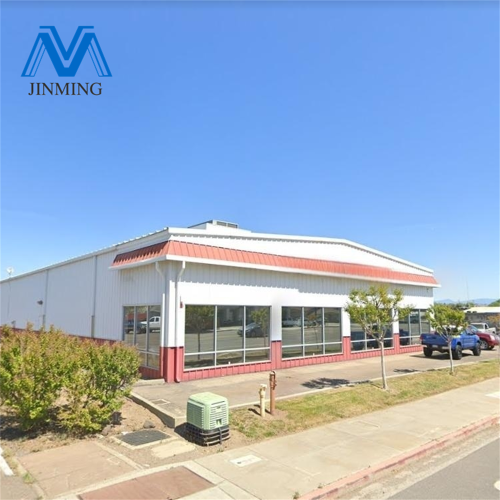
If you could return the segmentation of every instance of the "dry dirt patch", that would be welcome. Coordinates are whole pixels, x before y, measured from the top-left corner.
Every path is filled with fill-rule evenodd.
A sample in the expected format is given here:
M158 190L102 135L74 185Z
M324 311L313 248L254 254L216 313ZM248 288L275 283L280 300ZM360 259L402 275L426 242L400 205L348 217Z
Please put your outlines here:
M127 457L143 467L153 467L159 465L198 458L206 455L240 447L247 444L251 441L236 430L230 429L230 439L220 444L208 447L202 447L195 445L193 450L187 453L166 458L157 458L151 451L155 446L138 449L131 449L120 444L115 438L125 433L136 431L144 428L145 424L149 427L159 430L172 437L168 442L184 439L182 426L175 430L165 426L159 418L148 410L127 398L121 410L120 424L108 426L103 432L82 438L76 438L56 428L48 428L41 432L25 432L21 430L18 424L6 407L0 407L0 432L6 457L21 457L25 455L84 441L96 441Z

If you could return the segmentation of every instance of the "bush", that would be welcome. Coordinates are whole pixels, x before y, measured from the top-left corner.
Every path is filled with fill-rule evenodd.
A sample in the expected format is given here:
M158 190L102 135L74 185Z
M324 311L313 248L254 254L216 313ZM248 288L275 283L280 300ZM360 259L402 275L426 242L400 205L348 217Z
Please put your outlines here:
M85 341L67 335L51 327L49 331L13 333L10 329L3 327L2 332L2 347L0 353L0 389L3 403L9 407L19 419L21 427L26 430L37 429L51 421L76 434L98 431L109 422L112 413L120 408L132 385L138 378L139 357L135 349L119 343L100 346L90 341Z
M2 331L2 346L0 354L0 391L2 402L12 409L19 419L22 428L28 430L42 425L49 422L51 412L63 386L68 372L68 356L71 352L75 340L52 328L47 332L43 331L39 334L29 331L20 334L14 333L5 327Z
M72 359L69 377L65 386L65 396L67 403L59 412L58 418L61 425L68 430L74 433L79 434L98 431L109 422L113 413L121 408L124 398L130 391L131 386L138 379L139 358L134 348L119 344L107 344L99 346L92 342L81 342L79 354Z

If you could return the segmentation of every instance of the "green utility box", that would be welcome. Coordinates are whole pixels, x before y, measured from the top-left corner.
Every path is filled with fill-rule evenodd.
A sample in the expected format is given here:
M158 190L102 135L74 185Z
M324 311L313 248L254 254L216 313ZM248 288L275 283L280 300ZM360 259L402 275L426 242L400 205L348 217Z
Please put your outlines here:
M207 445L219 443L229 438L229 428L228 424L229 418L228 402L226 398L209 392L205 392L190 396L187 403L186 436L199 445Z

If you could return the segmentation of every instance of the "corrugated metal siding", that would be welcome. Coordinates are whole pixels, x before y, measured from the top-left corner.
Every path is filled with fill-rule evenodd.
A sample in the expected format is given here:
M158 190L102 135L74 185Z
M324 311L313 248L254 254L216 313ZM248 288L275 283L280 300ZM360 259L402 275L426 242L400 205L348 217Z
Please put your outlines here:
M161 298L163 290L162 278L156 270L154 265L152 264L138 268L127 269L118 272L112 271L120 277L121 290L120 299L121 304L126 305L148 305L161 304Z
M387 267L380 267L362 264L335 261L276 255L243 250L238 250L199 244L174 241L166 241L166 242L119 254L113 263L113 267L120 267L138 263L147 264L151 259L179 257L192 261L207 261L217 263L231 262L237 267L262 267L276 270L281 269L291 272L295 270L312 274L321 273L350 277L369 278L394 282L406 282L436 285L437 283L433 276L429 275L410 273L394 270Z
M145 266L140 268L118 271L109 269L117 253L110 253L99 257L97 271L96 324L95 331L97 337L106 338L116 340L122 340L123 317L123 307L129 305L156 305L161 303L163 288L161 278L153 265Z
M94 302L94 266L96 264L95 337L116 340L122 340L122 314L124 305L160 304L164 291L162 279L152 264L135 268L120 270L109 270L118 252L115 250L36 273L1 283L2 303L2 324L16 320L19 327L24 327L27 320L32 322L36 328L41 327L43 312L46 306L46 326L51 323L71 333L84 336L91 336L91 319ZM343 307L352 288L368 288L371 283L358 280L220 266L188 263L180 287L180 300L185 304L254 305L267 305L272 307L272 340L279 340L281 327L281 306L292 306ZM166 319L165 346L175 346L175 280L181 264L162 262L167 281L167 301L169 314ZM408 303L417 308L426 308L433 302L432 287L402 285ZM180 312L180 332L184 331L184 307ZM48 296L45 297L45 278L48 273ZM344 320L343 333L348 332L348 324ZM40 299L44 302L43 306L36 304Z
M116 340L122 340L122 311L120 301L120 296L121 282L119 273L114 272L109 269L116 255L116 251L98 256L97 264L96 302L95 335L98 338L106 338Z
M307 242L286 241L261 239L235 238L200 234L195 236L188 235L184 236L179 235L173 236L172 240L224 247L234 249L305 258L330 260L389 268L398 271L424 275L430 274L418 268L376 254L365 250L341 243Z
M44 310L46 310L46 326L53 325L69 333L89 338L91 334L95 290L95 309L94 334L96 338L116 340L122 340L122 314L124 305L148 305L161 304L163 288L162 280L153 265L119 272L110 269L117 252L111 252L76 261L10 281L1 283L2 302L2 323L10 323L15 320L17 327L24 328L29 320L37 329L42 326ZM47 296L45 296L47 274L48 276ZM36 304L40 300L44 301L42 305ZM94 275L97 281L94 286Z
M93 257L55 268L49 270L48 285L46 325L53 324L67 332L84 336L90 336L93 295Z
M10 324L14 321L17 328L25 328L27 321L31 322L37 330L42 326L43 306L36 303L40 300L45 301L45 289L46 273L43 271L36 274L33 274L23 279L16 279L5 281L1 284L0 292L1 294L1 324Z
M297 274L286 274L277 272L215 266L188 263L183 278L183 291L191 290L189 298L193 300L202 301L209 297L219 300L223 297L230 301L227 305L240 303L244 297L247 301L244 305L252 305L248 300L254 302L256 306L261 303L264 298L269 302L272 298L279 296L283 305L308 305L302 302L306 298L311 305L322 306L324 302L333 307L339 307L344 305L348 295L353 288L369 288L373 283L356 280ZM397 287L402 289L410 302L432 301L433 294L431 288L416 286L401 285ZM184 301L187 302L188 297L184 296ZM286 304L287 300L294 303Z

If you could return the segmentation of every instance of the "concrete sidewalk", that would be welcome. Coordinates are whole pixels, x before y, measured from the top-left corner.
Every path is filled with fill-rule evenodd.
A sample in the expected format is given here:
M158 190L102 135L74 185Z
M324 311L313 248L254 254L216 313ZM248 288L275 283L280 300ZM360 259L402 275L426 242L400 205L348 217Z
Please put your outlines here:
M258 393L261 384L269 384L269 372L262 372L184 382L177 384L166 384L162 381L147 381L138 383L133 390L132 396L135 401L145 406L159 416L167 426L174 428L185 422L187 400L193 394L208 391L227 397L230 408L256 404L259 398ZM380 378L380 357L371 358L277 370L277 399L283 399L347 384ZM449 368L448 354L435 354L430 358L426 358L422 352L389 356L386 357L386 370L389 377L405 375L429 370ZM465 351L462 360L453 362L458 366L472 362L485 361L489 359L498 359L500 350L484 351L479 359Z
M173 498L186 500L269 499L289 500L298 496L315 499L356 483L378 471L400 464L446 443L463 438L467 433L493 425L497 425L500 414L500 396L499 379L496 378L417 401L354 418L344 420L289 436L273 439L260 443L206 456L202 458L148 470L135 470L58 497L75 500L143 498L148 500ZM201 484L198 491L184 496L172 495L168 481L161 479L163 474L179 468L190 483L189 475ZM70 463L73 459L66 453L66 463ZM142 490L138 484L148 485Z
M343 479L357 477L365 470L400 462L428 447L430 443L438 443L451 435L455 437L481 422L484 426L498 420L500 399L499 380L495 379L434 396L427 399L391 408L280 438L206 457L195 461L198 465L222 478L221 484L199 495L191 495L190 499L225 498L291 499L295 496L314 493L312 497L318 496L336 488L335 483ZM234 496L227 488L227 482L248 493L249 497ZM212 498L206 495L213 491Z

